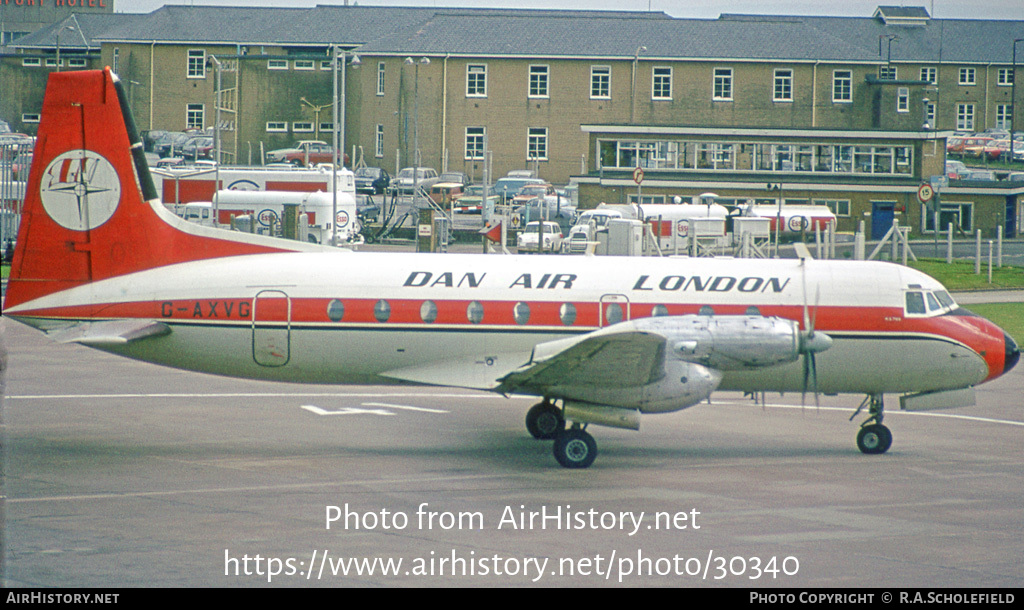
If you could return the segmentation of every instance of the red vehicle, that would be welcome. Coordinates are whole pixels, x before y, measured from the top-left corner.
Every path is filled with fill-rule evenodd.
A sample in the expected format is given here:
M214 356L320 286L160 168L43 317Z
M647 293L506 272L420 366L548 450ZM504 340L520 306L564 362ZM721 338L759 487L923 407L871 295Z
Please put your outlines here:
M333 148L324 142L313 140L298 141L294 147L269 151L267 155L267 163L287 163L302 166L310 166L322 163L333 163Z

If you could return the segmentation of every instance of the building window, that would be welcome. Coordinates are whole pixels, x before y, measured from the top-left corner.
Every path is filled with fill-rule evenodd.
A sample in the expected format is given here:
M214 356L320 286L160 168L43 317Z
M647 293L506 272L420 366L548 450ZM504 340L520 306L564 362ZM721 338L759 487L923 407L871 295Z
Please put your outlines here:
M924 67L920 69L920 80L932 84L937 84L937 69L934 67Z
M852 101L852 72L847 70L838 70L833 72L833 102L847 102Z
M611 70L609 66L591 66L591 80L590 97L593 99L610 99L610 76Z
M846 217L850 216L850 200L813 200L812 204L819 205L824 205L836 215Z
M46 58L45 61L45 66L48 67L57 67L58 64L56 59L54 58ZM61 61L61 65L63 65L63 61Z
M120 52L119 48L114 48L112 52L112 58L111 69L115 74L119 74L119 60Z
M204 129L204 105L194 103L192 104L187 104L186 111L186 128Z
M729 68L715 68L713 76L713 100L723 100L727 101L732 100L733 70Z
M267 63L268 70L288 70L288 64L287 60L281 59L270 59Z
M959 73L959 85L976 85L976 69L974 68L964 67L966 68L960 68Z
M384 125L380 124L376 125L375 138L375 158L384 158Z
M318 127L318 131L322 133L333 133L333 122L321 122Z
M905 113L909 111L909 88L903 87L899 87L897 91L897 112Z
M935 102L929 102L925 104L925 118L926 122L930 129L936 129L937 127L935 122L936 118L936 106Z
M205 50L201 49L191 49L187 51L187 78L205 78L206 74L206 57Z
M879 66L879 71L878 76L880 80L897 80L897 67L890 65Z
M773 101L793 101L793 72L789 69L777 69L774 74L774 86Z
M1012 128L1012 118L1013 104L999 104L996 108L996 120L995 127L1008 130Z
M322 60L320 63L320 71L333 71L333 64L332 60Z
M294 60L294 70L315 70L315 62L312 60Z
M652 75L653 76L652 85L652 99L657 100L672 100L672 67L654 67Z
M535 98L547 98L549 94L548 92L549 76L549 67L536 65L529 67L529 86L528 97Z
M547 128L530 128L528 132L528 144L527 161L540 160L547 160L548 142L548 132Z
M43 64L40 58L31 58L27 57L22 59L22 67L39 67Z
M272 122L266 122L266 131L269 133L274 133L287 132L287 123L282 121L276 121Z
M312 122L305 121L301 122L292 122L292 131L295 133L312 133L314 130L314 126Z
M997 85L1002 86L1011 86L1014 81L1014 74L1012 68L999 68L997 72Z
M24 113L21 117L21 123L40 123L40 115L36 113Z
M383 96L385 92L385 62L379 62L377 70L376 91L376 95Z
M472 64L467 66L466 97L487 97L487 65Z
M68 61L68 66L74 68L85 68L87 63L85 59L79 58L69 58Z
M484 159L485 139L485 127L467 127L465 133L465 159L470 160L475 160Z
M957 130L974 131L974 104L966 104L962 103L957 105Z

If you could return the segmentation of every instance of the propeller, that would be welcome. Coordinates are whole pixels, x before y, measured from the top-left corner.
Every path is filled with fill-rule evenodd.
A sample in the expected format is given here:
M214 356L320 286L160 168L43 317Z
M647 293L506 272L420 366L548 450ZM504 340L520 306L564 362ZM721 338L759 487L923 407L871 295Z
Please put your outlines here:
M807 295L806 268L806 258L801 258L802 279L803 287L803 328L799 336L799 351L803 356L803 382L801 400L803 406L809 386L813 389L816 407L819 403L818 381L815 354L831 348L833 339L824 333L815 331L816 316L820 299L820 287L816 287L816 295L813 313L809 311Z

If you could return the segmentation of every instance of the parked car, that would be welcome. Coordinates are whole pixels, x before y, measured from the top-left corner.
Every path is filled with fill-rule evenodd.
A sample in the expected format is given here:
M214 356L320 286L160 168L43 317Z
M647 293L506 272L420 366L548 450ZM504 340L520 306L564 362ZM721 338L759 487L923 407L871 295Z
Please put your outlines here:
M181 148L180 153L182 157L189 159L208 159L212 158L215 145L214 138L207 136L200 136L189 139Z
M979 136L975 135L964 139L962 150L962 155L966 157L983 158L989 153L994 142L993 138L986 136Z
M963 180L976 181L996 181L997 179L994 171L988 170L972 169L962 178Z
M471 183L466 173L460 172L444 172L440 174L438 182L455 183L465 186Z
M1016 139L1012 141L1012 152L1011 157L1012 161L1017 162L1024 162L1024 140Z
M432 200L444 209L452 208L453 204L464 194L464 187L462 183L443 182L439 181L432 185L429 191L429 195Z
M950 179L961 179L969 170L963 162L958 160L947 159L945 165L946 176Z
M518 252L560 252L563 238L562 231L557 222L549 221L530 221L517 238Z
M499 198L506 199L512 199L525 185L540 184L547 184L543 179L535 178L531 178L511 177L507 176L496 181L494 188L494 192Z
M452 209L454 213L467 214L481 214L484 206L484 185L471 185L466 188L463 195L454 203ZM498 198L494 193L493 187L487 190L487 197L492 203L497 203Z
M363 194L381 194L385 192L389 186L391 181L390 175L384 168L370 167L362 167L354 170L354 175L356 192Z
M961 154L963 150L964 139L972 135L970 132L962 131L957 131L946 140L946 149L948 154Z
M152 151L156 153L161 157L172 157L181 155L181 148L192 136L189 134L181 132L165 132L154 141Z
M439 177L435 169L424 167L415 168L416 173L414 178L414 168L408 167L401 170L396 176L392 184L393 188L397 189L399 194L412 194L414 188L417 184L425 190L429 191L430 187L439 181Z
M333 163L333 148L325 142L317 140L306 140L297 142L292 148L275 149L266 153L266 163L282 162L304 167L323 163Z

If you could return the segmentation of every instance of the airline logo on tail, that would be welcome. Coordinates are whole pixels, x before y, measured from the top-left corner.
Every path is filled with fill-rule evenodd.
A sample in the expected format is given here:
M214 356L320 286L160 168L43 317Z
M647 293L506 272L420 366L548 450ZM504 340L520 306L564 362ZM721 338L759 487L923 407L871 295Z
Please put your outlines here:
M79 149L66 152L57 156L49 163L41 179L40 194L42 204L48 216L64 228L76 231L85 231L97 228L110 219L116 210L120 199L120 181L114 166L105 158L92 151Z

